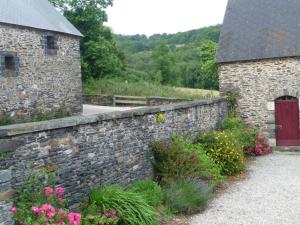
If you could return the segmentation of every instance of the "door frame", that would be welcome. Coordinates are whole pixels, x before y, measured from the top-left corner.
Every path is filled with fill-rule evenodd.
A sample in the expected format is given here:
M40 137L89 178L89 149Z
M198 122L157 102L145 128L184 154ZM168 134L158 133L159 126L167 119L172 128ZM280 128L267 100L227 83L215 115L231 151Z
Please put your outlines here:
M295 97L289 96L284 96L277 98L275 101L275 127L276 145L279 146L299 146L300 144L300 140L299 121L299 99ZM278 103L283 103L286 102L297 102L297 108L296 119L295 117L293 121L294 121L297 123L297 127L298 127L296 136L298 137L297 140L291 142L294 144L281 144L283 143L279 141L278 132L282 125L280 124L278 124L278 116L277 118L278 112ZM284 140L280 140L283 141L284 143Z

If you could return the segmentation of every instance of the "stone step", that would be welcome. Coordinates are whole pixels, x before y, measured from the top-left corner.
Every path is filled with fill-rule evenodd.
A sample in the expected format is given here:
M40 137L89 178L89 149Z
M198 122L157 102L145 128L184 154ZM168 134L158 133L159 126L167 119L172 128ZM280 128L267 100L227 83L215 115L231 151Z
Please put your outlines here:
M272 147L272 151L287 152L300 152L300 146L290 146L286 147L280 146L274 146L276 147Z

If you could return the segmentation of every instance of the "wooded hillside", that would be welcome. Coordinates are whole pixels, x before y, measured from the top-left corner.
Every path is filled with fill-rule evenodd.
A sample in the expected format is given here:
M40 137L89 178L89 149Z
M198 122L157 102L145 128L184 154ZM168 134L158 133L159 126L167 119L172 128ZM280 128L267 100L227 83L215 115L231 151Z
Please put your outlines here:
M214 89L218 89L217 74L214 62L215 56L216 44L219 38L221 25L217 25L195 30L173 34L158 34L148 37L144 35L135 35L131 36L119 35L115 35L118 50L123 54L126 71L126 79L133 80L144 80L149 82L160 83L166 85L183 86L197 88Z

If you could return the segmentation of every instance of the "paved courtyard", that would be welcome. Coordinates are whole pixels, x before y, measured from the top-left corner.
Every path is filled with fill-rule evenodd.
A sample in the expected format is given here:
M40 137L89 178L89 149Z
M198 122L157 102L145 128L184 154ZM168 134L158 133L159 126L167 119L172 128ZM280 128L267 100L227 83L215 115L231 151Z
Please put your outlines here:
M275 152L274 154L262 157L258 157L256 161L252 162L249 168L249 174L247 178L238 181L228 188L225 193L221 194L210 203L208 209L201 214L195 216L190 220L190 225L300 225L300 153L283 153Z

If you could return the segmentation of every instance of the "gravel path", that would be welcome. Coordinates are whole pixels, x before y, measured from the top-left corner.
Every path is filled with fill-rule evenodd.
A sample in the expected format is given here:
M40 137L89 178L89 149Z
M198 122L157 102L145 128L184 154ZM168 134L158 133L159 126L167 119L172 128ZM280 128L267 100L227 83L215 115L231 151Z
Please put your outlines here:
M248 177L232 184L226 191L211 202L206 211L191 218L190 225L300 225L300 153L274 153L271 155L257 158L250 166Z

